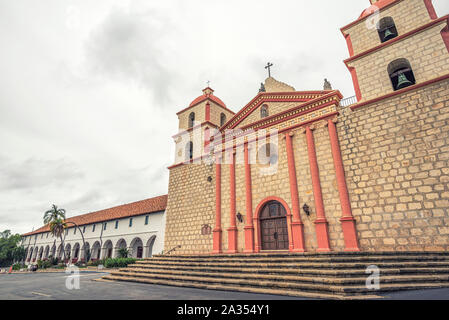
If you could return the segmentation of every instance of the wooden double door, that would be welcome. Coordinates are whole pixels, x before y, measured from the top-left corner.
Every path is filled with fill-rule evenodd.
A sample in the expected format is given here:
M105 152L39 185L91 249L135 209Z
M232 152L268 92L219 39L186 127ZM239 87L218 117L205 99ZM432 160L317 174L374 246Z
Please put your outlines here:
M262 250L289 250L288 231L287 222L286 211L282 204L276 201L271 201L265 205L262 209L259 219L260 219L261 240L262 244Z

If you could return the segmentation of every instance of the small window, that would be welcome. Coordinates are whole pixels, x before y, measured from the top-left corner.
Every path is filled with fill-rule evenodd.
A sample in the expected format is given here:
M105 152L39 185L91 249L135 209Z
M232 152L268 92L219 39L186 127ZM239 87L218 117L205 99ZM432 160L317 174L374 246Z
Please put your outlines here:
M48 238L49 234L48 232L46 235L46 238Z
M195 114L193 111L191 114L190 112L189 118L189 122L188 127L191 128L194 126L195 118Z
M193 158L193 141L192 143L191 141L186 144L186 160L192 160Z
M83 232L84 234L86 230L86 226L84 226L83 228Z
M77 228L75 226L74 230L74 234L76 234L76 230Z
M269 113L268 115L268 107L266 104L262 106L260 112L261 119L262 118L268 117Z
M148 225L149 220L149 216L147 215L145 218L145 225Z
M221 113L220 118L220 126L223 126L226 122L227 118L226 120L226 115L223 113Z
M118 222L118 219L115 223L115 229L118 229L119 220Z
M65 230L65 235L69 234L68 233L68 229Z
M92 228L92 232L95 232L95 225L96 227L95 223Z
M130 218L129 221L129 227L132 227L133 219L134 218Z
M273 165L277 163L278 159L278 154L277 145L276 145L272 143L266 143L266 144L260 147L259 149L258 160L259 158L259 163L263 165Z
M104 223L103 226L103 230L106 230L107 228L107 223Z
M381 43L385 42L398 36L398 34L393 18L389 17L383 17L378 23L377 28Z
M43 238L43 234L41 234L41 240Z
M393 88L396 91L415 84L416 82L411 66L408 60L403 58L395 60L388 65L388 71Z

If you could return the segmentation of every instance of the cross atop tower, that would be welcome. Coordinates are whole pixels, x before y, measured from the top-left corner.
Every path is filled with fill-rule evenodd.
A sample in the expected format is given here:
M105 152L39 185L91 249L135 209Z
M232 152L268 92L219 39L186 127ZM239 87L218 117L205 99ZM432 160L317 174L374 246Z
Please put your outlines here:
M271 76L271 70L270 69L273 65L273 64L269 62L268 62L266 67L265 65L265 69L268 69L268 74L270 78Z

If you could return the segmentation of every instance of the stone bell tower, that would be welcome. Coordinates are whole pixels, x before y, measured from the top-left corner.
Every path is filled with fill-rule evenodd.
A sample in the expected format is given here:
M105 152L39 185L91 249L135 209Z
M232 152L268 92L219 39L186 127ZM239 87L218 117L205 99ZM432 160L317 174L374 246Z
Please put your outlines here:
M449 43L448 15L438 18L431 0L370 0L371 6L363 11L358 18L341 29L347 43L350 57L344 61L351 74L358 102L350 105L337 124L351 205L357 224L358 238L363 251L447 251L449 247L449 228L445 227L449 219L449 173L447 169L449 162Z
M164 252L176 248L176 253L209 253L212 246L212 230L214 223L215 197L215 179L213 166L207 162L210 140L214 133L235 114L228 109L222 100L214 95L214 90L208 86L202 90L203 94L194 99L186 108L177 113L179 124L179 132L172 137L176 145L175 158L173 165L169 167L169 188L166 212L166 227L164 247Z
M362 12L359 18L341 29L348 46L350 57L344 61L351 74L358 101L365 101L385 95L416 84L422 84L445 75L449 72L449 40L448 17L438 18L435 11L431 0L371 0L371 6Z

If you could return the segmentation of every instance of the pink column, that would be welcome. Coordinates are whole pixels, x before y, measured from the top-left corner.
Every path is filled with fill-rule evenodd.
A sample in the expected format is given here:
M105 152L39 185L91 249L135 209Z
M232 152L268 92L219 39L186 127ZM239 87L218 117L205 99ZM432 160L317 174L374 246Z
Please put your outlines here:
M352 214L347 188L339 143L335 124L332 119L328 119L328 125L330 140L335 169L340 200L342 211L341 223L345 242L345 251L360 251L358 244L357 236L355 226L355 220Z
M235 167L235 151L231 152L230 176L230 227L227 229L228 233L228 253L237 253L237 238L236 215L236 190Z
M245 180L246 202L246 225L244 229L245 231L245 253L254 253L254 234L253 215L252 196L251 173L251 167L249 161L249 154L248 145L247 141L244 145L244 150L245 172Z
M221 216L221 157L217 154L215 158L216 160L215 167L216 175L215 173L216 179L216 191L215 189L216 197L215 201L216 205L215 214L216 214L215 221L215 227L213 231L213 254L218 254L222 253L222 239Z
M317 252L330 252L328 229L328 223L325 216L323 200L319 174L319 170L317 160L314 139L312 130L310 127L306 127L306 132L307 144L312 183L317 217L315 221L316 236L317 240L318 247Z
M304 242L303 223L301 222L299 210L299 200L297 184L297 179L293 149L292 138L293 134L288 132L285 136L286 138L286 142L287 156L289 177L291 198L292 204L292 210L293 220L291 224L292 236L292 241L290 241L290 251L299 252L304 252L305 250Z

